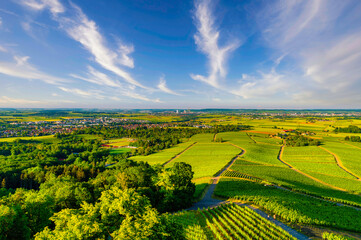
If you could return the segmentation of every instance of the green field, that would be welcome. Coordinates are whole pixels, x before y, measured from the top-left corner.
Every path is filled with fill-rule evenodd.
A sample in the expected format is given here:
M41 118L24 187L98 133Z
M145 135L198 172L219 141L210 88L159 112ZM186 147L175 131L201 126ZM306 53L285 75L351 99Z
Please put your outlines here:
M190 164L194 172L194 178L204 177L209 176L213 176L238 154L242 151L240 149L226 143L196 143L193 147L186 151L174 161L170 165L171 167L174 162L185 162Z
M121 154L123 153L130 152L131 150L131 148L114 148L116 149L111 149L110 152L111 155Z
M356 175L360 177L361 175L361 149L342 143L336 142L326 142L324 146L323 147L328 150L337 155L340 159L344 166L349 170Z
M130 158L131 160L138 161L145 161L149 163L150 164L163 164L165 163L175 156L183 151L194 143L195 142L189 142L181 143L171 148L163 150L157 153L152 154L147 156L135 156Z
M53 143L60 142L60 140L59 140L52 135L48 135L46 136L28 137L18 137L4 138L0 138L0 142L12 142L18 139L20 139L26 141L32 142Z

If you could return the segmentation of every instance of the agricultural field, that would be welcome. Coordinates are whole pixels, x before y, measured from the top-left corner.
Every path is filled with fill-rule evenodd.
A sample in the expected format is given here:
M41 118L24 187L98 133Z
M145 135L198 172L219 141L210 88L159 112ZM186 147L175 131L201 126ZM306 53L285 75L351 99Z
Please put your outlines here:
M328 202L317 199L311 197L272 187L266 186L262 184L245 180L236 180L228 178L222 178L216 188L215 195L220 197L233 199L235 201L239 201L256 205L268 213L276 216L276 218L285 222L303 225L314 225L324 227L331 227L351 231L361 232L361 216L358 210L350 207L338 206L333 203Z
M132 157L129 159L136 161L143 161L147 162L152 165L157 164L164 164L180 153L185 150L189 147L195 143L191 141L188 142L182 143L181 143L176 146L161 151L147 156L143 156L141 155Z
M201 143L197 142L193 147L186 151L171 163L168 165L172 166L173 163L178 162L183 162L187 163L191 165L194 172L194 178L206 177L215 175L219 171L229 162L242 151L242 150L227 143Z
M337 156L342 163L345 168L346 168L355 175L360 178L361 176L361 163L360 165L361 157L361 149L358 148L350 145L339 142L325 142L324 146L323 147L331 152Z
M48 143L55 143L60 141L52 135L48 135L46 136L28 137L18 137L4 138L0 138L0 142L12 142L19 139L27 142L31 142Z
M129 146L130 142L131 143L135 141L133 139L125 138L121 138L119 139L115 139L105 140L103 141L105 146L108 147L112 148L116 148L120 147Z
M249 240L254 239L283 239L296 239L287 232L278 226L262 217L247 207L240 206L235 204L224 204L218 207L195 211L177 213L175 216L176 221L182 225L185 230L186 235L186 239L194 240L203 239L245 239Z

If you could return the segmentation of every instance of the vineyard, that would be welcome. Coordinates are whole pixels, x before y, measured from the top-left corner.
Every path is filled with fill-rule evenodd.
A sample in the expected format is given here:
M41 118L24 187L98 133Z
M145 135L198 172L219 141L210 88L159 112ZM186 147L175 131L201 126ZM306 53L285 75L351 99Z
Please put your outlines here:
M190 240L207 239L216 239L220 240L227 239L245 239L249 240L254 239L296 239L287 232L273 223L263 218L247 207L240 206L235 204L224 204L218 207L192 212L184 212L176 214L176 221L182 225L185 231L186 238Z
M352 231L361 232L361 218L360 211L351 207L337 206L336 204L307 196L289 191L263 185L259 183L238 179L222 178L218 184L215 193L217 196L238 201L246 202L260 206L268 213L277 216L277 219L287 222L299 224L308 224L326 227L334 227L340 229Z

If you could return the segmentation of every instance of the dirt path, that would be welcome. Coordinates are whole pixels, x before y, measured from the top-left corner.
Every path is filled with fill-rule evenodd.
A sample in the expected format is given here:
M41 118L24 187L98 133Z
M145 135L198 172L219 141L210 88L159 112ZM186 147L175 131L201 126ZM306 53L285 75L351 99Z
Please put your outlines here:
M224 201L212 198L215 188L222 174L229 169L238 158L245 154L246 151L240 147L236 145L229 143L232 145L242 150L242 152L233 158L222 170L218 172L216 176L212 178L212 182L209 187L203 198L198 202L194 204L191 208L187 209L188 210L198 210L196 209L200 208L214 207L226 201Z
M338 190L342 191L346 191L346 190L332 185L324 182L310 175L299 170L283 160L282 161L282 157L285 146L283 145L280 150L278 157L278 160L287 166L291 169L313 180L324 185L332 188Z
M173 157L169 160L163 164L161 165L164 166L165 166L173 161L183 154L184 152L188 150L196 144L198 142L195 142L189 146L185 149L183 150L175 156Z
M349 170L344 166L342 162L337 155L325 148L320 146L317 146L320 148L332 155L335 159L337 165L343 170L354 177L358 180L361 181L360 177L355 174Z
M213 138L213 142L215 142L216 141L217 133L215 133Z

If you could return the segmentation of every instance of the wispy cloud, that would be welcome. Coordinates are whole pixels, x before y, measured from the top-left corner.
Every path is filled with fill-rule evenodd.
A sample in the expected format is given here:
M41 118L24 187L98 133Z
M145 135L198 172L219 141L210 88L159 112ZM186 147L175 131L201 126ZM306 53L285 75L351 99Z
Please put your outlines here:
M153 99L149 98L144 95L142 95L133 91L129 90L130 91L121 91L121 94L128 97L141 100L143 101L159 103L161 103L163 102L159 100L161 99L156 98L158 99Z
M77 88L73 88L59 87L59 89L65 92L71 93L77 95L84 97L90 97L98 99L104 99L104 96L101 94L102 92L98 90L93 90L85 91Z
M11 98L6 96L2 96L1 98L0 96L0 104L38 104L42 102L40 101L31 100L21 99Z
M317 1L301 1L291 0L281 1L274 1L270 4L258 14L258 22L267 46L274 50L276 54L283 56L286 52L289 58L294 62L293 70L302 72L297 81L292 82L293 85L303 85L308 87L293 95L298 101L303 96L305 101L312 101L313 98L316 103L319 103L322 97L327 104L345 101L351 102L355 101L357 94L361 89L361 43L359 40L361 37L361 17L360 13L361 9L361 2L357 1L341 1L333 0L325 1L321 0Z
M285 81L285 76L278 74L274 69L269 73L260 73L260 77L258 78L244 74L240 82L242 86L235 90L231 90L230 92L235 95L240 96L246 99L253 98L265 98L278 97L281 93L286 92L288 87L290 87L286 80Z
M47 8L49 8L52 14L57 15L55 14L63 13L65 10L64 6L57 0L21 0L21 4L30 8L30 9L37 10L43 10Z
M87 77L83 77L76 74L70 74L72 77L86 81L92 83L99 85L114 87L122 87L122 84L117 81L112 79L107 75L97 70L90 66L88 66L88 70Z
M16 77L26 79L31 79L40 80L47 83L52 84L58 84L62 83L69 82L69 80L64 79L53 76L45 73L39 70L35 67L28 63L28 61L29 57L27 56L19 57L21 56L14 56L14 58L15 62L0 62L0 73L14 77Z
M182 95L168 88L166 84L166 81L163 75L160 79L160 81L158 85L158 89L159 89L164 92L169 94L181 96Z
M99 32L98 27L94 21L88 19L79 7L72 5L76 13L72 18L58 17L56 19L60 24L70 37L82 44L82 46L92 54L96 62L105 69L114 73L129 83L142 88L146 88L132 77L129 73L120 67L120 65L132 68L134 67L134 62L132 58L128 56L134 50L133 46L124 45L120 44L118 48L117 52L113 51L106 46L106 42L104 38Z
M225 78L227 74L226 66L227 60L229 56L233 51L239 47L240 43L239 41L234 39L230 41L231 42L223 46L219 46L219 42L220 32L215 24L215 17L214 17L211 9L212 3L210 0L195 0L195 12L194 16L197 28L197 32L194 37L197 45L198 49L208 57L209 75L205 76L193 74L190 76L195 80L199 80L204 82L214 87L218 88L220 80Z
M145 101L150 101L159 102L159 100L154 100L134 91L136 86L144 89L151 90L151 88L144 86L132 77L130 73L123 68L134 68L134 60L130 55L134 50L134 46L130 44L125 44L116 38L117 47L115 51L109 48L105 37L100 32L99 28L96 23L88 18L78 6L70 2L68 10L57 0L32 0L29 2L23 0L23 5L30 7L34 10L40 10L49 9L52 14L55 21L59 23L60 28L64 30L70 38L80 43L94 58L93 60L105 70L124 80L128 84L122 84L113 77L88 65L88 70L85 76L77 74L70 74L71 77L102 86L111 87L115 88L114 90L119 92L123 95L132 98L139 99ZM95 92L90 92L75 88L68 88L62 87L61 90L70 93L85 97L93 96Z

